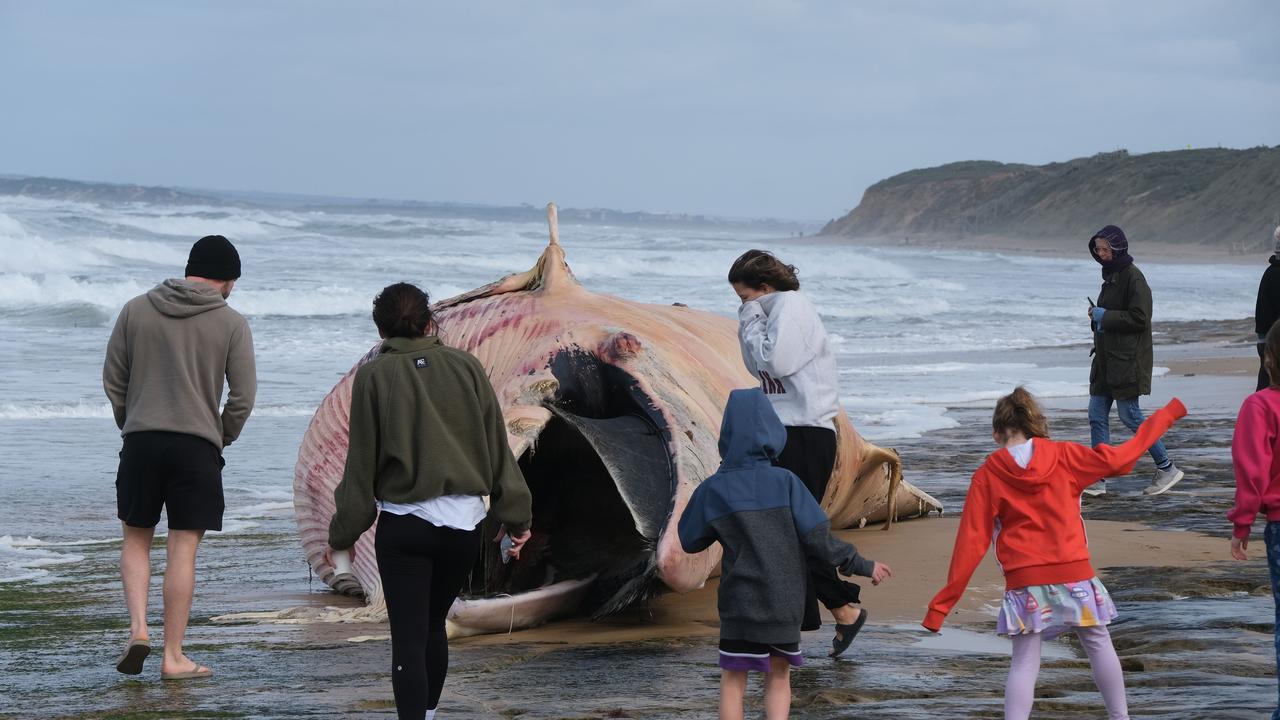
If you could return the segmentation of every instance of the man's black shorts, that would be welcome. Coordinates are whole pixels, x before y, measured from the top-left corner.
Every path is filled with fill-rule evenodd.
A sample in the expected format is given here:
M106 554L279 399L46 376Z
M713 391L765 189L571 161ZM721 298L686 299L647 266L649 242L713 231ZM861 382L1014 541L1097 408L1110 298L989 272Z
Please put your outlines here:
M155 431L132 432L125 436L116 480L118 517L129 526L144 528L153 527L159 522L162 506L166 507L169 529L221 531L224 505L221 471L224 464L220 450L207 440L189 434Z

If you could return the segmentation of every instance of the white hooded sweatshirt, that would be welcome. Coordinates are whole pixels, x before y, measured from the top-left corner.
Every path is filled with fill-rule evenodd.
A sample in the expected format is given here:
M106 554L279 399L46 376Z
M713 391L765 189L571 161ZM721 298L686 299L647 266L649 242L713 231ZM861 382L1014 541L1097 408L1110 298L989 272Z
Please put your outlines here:
M742 304L739 310L739 338L744 362L748 370L761 381L761 386L785 426L810 426L834 429L832 420L839 412L836 364L827 335L817 311L809 299L798 291L778 291Z

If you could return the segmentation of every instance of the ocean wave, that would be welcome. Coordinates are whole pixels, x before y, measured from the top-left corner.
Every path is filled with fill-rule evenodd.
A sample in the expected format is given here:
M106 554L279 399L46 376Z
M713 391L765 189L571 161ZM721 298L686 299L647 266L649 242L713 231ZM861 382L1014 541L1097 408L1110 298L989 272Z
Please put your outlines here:
M98 253L117 258L175 267L173 274L177 275L185 266L188 256L188 248L160 242L105 237L90 240L88 244Z
M24 315L63 314L70 308L86 306L99 309L108 315L99 317L100 322L111 319L127 301L155 287L134 280L116 281L98 281L64 274L0 273L0 309ZM370 312L372 301L381 286L363 289L335 286L327 286L310 289L276 289L272 290L236 289L229 300L229 305L246 316L312 317L366 315ZM433 298L441 299L466 292L462 287L442 283L432 289Z
M285 515L293 513L295 504L291 500L286 502L269 502L228 510L227 517L232 519L243 520Z
M88 539L64 541L48 541L30 536L23 538L17 538L8 535L0 537L0 547L4 547L20 549L28 548L67 547L79 547L112 544L121 542L121 538Z
M572 254L567 261L575 274L583 280L604 279L620 279L636 277L666 277L695 278L722 284L726 273L736 257L740 254L741 248L720 250L613 250L589 254L578 251ZM909 270L892 262L872 257L859 257L855 263L835 263L816 257L794 258L788 256L786 260L800 266L799 274L802 283L817 277L825 281L862 283L870 279L906 279L914 277Z
M943 406L964 405L994 401L1009 393L1016 381L1011 378L1010 382L997 389L981 389L943 390L930 394L907 394L895 393L893 400L895 405L928 405ZM1042 398L1084 397L1088 395L1088 382L1042 381L1032 380L1024 383L1031 393ZM841 397L842 403L855 408L883 406L885 402L883 398L860 396Z
M436 266L446 268L454 272L464 269L468 271L484 271L488 274L493 275L495 280L503 276L528 269L537 259L536 254L524 259L517 252L508 252L503 254L425 253L420 257L414 259L413 263L428 267Z
M0 319L10 320L17 324L64 327L63 328L104 326L115 316L115 310L108 307L79 303L51 305L36 305L28 307L0 307Z
M840 375L920 375L951 374L971 371L975 371L987 374L1020 370L1037 369L1037 365L1029 363L984 363L942 362L941 363L856 366L843 367L839 368Z
M28 232L20 222L8 215L0 214L0 273L32 273L65 272L70 269L106 264L100 256L88 249L51 242L38 235Z
M952 305L948 300L929 298L918 298L909 301L895 302L881 302L861 304L842 307L830 304L823 304L818 307L819 314L825 318L851 320L892 319L908 319L912 318L929 319L951 311Z
M234 291L228 302L235 309L247 316L272 316L305 317L359 315L367 314L371 311L372 300L377 291L351 289L347 287L326 286L313 289L285 289L267 290L247 289Z
M10 403L0 404L0 420L82 419L94 419L113 418L113 414L109 403L82 403L45 403L25 405Z
M75 403L32 403L28 404L10 403L0 404L0 420L41 420L64 419L113 419L113 413L109 403L91 403L82 401ZM252 414L262 417L310 417L315 413L316 405L292 404L256 406Z
M206 206L183 206L160 212L154 206L132 205L122 211L116 206L105 208L96 213L95 219L106 224L133 228L157 235L181 237L191 242L203 236L213 234L225 235L232 239L267 237L280 231L303 227L307 222L295 213L287 211L272 211L248 208L233 208Z
M333 316L367 316L371 311L373 299L383 286L366 288L354 288L338 286L327 286L304 290L300 289L260 290L253 289L235 290L228 302L234 308L246 316L316 317ZM423 285L436 301L459 295L470 290L452 284Z
M260 523L247 519L232 517L229 516L224 519L222 529L218 531L208 531L211 536L221 536L234 534L255 528L260 527Z
M256 486L243 486L227 484L223 486L228 493L243 493L262 502L293 502L293 492L291 487L264 488Z
M11 216L0 213L0 273L41 274L64 274L77 270L96 269L118 266L121 260L168 265L181 269L186 261L186 251L164 243L134 240L115 237L68 237L57 242L51 241L39 234L31 232L19 221Z
M152 287L132 280L113 282L97 282L61 274L38 274L14 273L0 275L0 307L17 307L28 308L34 305L86 304L117 309L130 299Z
M994 349L1009 351L1036 348L1068 347L1088 343L1088 338L1055 336L1047 330L1042 336L1007 338L976 334L960 334L953 331L948 334L897 333L889 335L858 336L852 333L841 335L842 341L837 349L844 353L864 355L890 355L920 353L933 354L953 352L990 351Z
M269 417L309 417L314 415L318 406L314 404L299 404L291 404L256 407L253 411L254 415Z
M141 230L156 235L180 237L197 239L206 235L219 234L235 238L264 237L270 234L270 230L261 223L250 220L230 217L215 219L193 216L119 215L112 219L111 224Z
M58 552L47 549L48 545L32 537L14 539L11 535L0 536L0 584L23 582L38 582L46 580L52 575L46 568L79 563L84 560L84 555Z

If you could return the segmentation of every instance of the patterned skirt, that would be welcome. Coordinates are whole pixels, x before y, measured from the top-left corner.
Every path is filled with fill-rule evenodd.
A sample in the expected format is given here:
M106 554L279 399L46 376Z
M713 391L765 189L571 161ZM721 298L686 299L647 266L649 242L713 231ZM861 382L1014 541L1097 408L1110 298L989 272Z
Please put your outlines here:
M1047 639L1051 639L1073 628L1107 625L1118 616L1115 605L1101 581L1095 577L1089 580L1054 584L1029 586L1010 590L1005 593L997 624L997 632L1002 635L1042 633Z

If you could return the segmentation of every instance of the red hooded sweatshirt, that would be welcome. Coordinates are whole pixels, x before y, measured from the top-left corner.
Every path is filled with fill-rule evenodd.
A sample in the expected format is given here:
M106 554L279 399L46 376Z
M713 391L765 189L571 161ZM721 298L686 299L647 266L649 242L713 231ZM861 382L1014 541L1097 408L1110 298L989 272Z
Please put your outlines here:
M1257 515L1264 512L1268 522L1280 521L1280 452L1276 452L1280 439L1280 389L1266 388L1247 397L1239 412L1231 447L1236 483L1235 507L1227 514L1234 526L1234 538L1247 539Z
M1092 449L1080 444L1033 438L1033 456L1027 469L1019 466L1005 448L991 454L973 476L961 517L946 586L933 598L922 626L936 633L961 595L994 538L997 559L1005 575L1007 589L1086 580L1097 575L1090 562L1084 523L1080 513L1080 497L1083 489L1104 477L1127 474L1149 447L1187 411L1177 398L1143 422L1132 439L1118 446L1101 445Z

